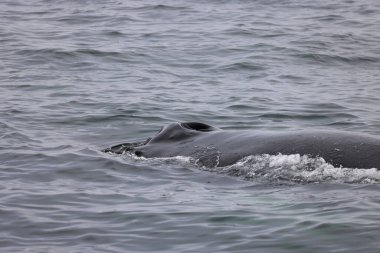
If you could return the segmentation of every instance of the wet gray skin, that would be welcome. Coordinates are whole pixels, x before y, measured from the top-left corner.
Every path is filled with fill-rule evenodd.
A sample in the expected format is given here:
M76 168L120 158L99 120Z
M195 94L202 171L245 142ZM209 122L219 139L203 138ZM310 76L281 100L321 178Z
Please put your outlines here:
M172 123L164 127L154 136L142 142L124 143L106 149L103 151L121 154L127 152L133 153L138 156L149 158L160 157L188 156L196 159L198 164L209 167L232 165L245 156L265 154L274 155L280 154L287 155L293 154L308 155L312 157L322 157L329 163L337 167L341 166L349 168L380 168L380 137L341 131L290 131L284 132L262 131L224 131L220 129L206 124L194 122L186 122L182 123Z

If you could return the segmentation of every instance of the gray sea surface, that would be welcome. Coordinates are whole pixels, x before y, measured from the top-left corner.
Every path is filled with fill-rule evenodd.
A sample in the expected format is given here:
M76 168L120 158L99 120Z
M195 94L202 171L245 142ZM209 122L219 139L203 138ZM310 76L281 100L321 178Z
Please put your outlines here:
M141 140L153 135L164 125L172 122L199 121L225 129L261 131L262 130L334 129L380 136L380 0L287 0L281 1L261 0L209 1L101 0L0 0L0 252L247 252L264 253L359 252L380 252L380 172L375 169L335 168L322 160L294 155L263 156L241 161L227 168L203 168L182 157L167 159L144 159L128 155L114 155L101 152L106 147L131 140ZM314 171L307 170L305 164L315 163Z

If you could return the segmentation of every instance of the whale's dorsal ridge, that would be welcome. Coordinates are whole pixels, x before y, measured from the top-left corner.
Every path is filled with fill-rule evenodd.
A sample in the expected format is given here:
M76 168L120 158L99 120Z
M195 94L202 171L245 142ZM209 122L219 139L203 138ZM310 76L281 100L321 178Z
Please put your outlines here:
M109 152L121 154L125 152L131 153L148 158L161 157L188 156L200 161L203 166L227 166L235 163L244 157L254 155L275 155L279 154L288 155L297 154L301 156L306 155L312 157L322 157L325 161L334 166L341 166L347 168L375 168L380 169L380 138L375 136L335 131L318 131L264 132L258 131L253 132L225 131L203 123L195 122L174 122L163 127L162 130L146 141L120 144L104 150L105 152Z

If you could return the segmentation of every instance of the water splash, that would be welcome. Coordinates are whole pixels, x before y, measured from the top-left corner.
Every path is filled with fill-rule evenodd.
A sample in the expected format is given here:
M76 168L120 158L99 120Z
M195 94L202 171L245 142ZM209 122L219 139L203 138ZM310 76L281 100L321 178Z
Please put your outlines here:
M201 169L241 177L248 179L264 179L273 182L285 181L297 183L324 183L328 182L345 183L371 184L380 182L380 171L375 168L368 169L336 167L326 162L322 157L316 157L316 158L298 154L286 155L281 154L273 155L264 154L262 155L255 155L246 157L234 164L226 167L208 169L204 167Z
M231 165L223 167L211 166L211 167L201 163L199 158L179 156L166 158L148 158L138 157L133 154L126 152L123 159L131 159L137 162L151 163L178 164L185 166L195 166L201 170L243 178L247 180L261 180L268 181L272 183L282 183L286 182L293 183L342 183L365 184L375 184L380 183L380 172L377 168L368 169L354 168L336 167L326 162L322 157L310 157L306 155L295 154L287 155L280 154L276 155L271 155L265 154L248 156Z

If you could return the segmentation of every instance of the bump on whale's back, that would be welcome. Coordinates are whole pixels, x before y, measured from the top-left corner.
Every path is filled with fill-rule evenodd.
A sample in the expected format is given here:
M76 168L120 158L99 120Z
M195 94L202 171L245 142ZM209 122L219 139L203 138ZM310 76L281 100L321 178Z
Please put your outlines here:
M168 125L164 127L153 137L151 139L147 144L159 143L176 142L184 140L198 135L203 132L209 132L219 130L212 126L203 123L193 122L184 122L182 123L173 123Z

